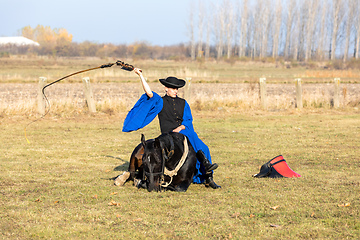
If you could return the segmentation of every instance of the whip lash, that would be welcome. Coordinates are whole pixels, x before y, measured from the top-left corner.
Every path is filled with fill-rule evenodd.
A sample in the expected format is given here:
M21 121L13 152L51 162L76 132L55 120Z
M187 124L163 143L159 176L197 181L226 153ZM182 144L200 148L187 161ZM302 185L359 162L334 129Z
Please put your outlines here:
M107 68L111 67L114 65L121 66L121 69L128 71L132 71L134 70L134 66L119 60L113 63L109 63L101 65L100 66L87 69L72 73L61 78L50 83L46 85L42 88L42 93L48 107L48 110L39 118L27 124L24 129L25 137L28 143L30 143L30 142L27 137L26 131L28 126L33 123L34 123L43 118L50 112L50 103L45 93L45 89L50 86L63 80L72 76L82 73L98 69Z

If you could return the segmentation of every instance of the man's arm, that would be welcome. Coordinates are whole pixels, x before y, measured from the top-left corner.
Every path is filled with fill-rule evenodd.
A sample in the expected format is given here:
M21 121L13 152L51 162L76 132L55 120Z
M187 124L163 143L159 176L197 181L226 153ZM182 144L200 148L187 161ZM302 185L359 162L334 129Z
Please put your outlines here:
M134 68L134 72L140 77L143 88L148 97L151 98L153 97L153 93L150 87L146 81L146 80L143 75L142 72L142 70L138 68Z

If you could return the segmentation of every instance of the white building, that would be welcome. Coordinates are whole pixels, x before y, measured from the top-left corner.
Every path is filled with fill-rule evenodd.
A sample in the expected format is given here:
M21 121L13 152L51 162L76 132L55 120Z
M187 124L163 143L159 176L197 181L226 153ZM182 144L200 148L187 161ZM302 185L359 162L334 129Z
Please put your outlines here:
M8 45L25 46L40 46L40 44L34 41L24 37L20 36L18 37L0 37L0 46Z

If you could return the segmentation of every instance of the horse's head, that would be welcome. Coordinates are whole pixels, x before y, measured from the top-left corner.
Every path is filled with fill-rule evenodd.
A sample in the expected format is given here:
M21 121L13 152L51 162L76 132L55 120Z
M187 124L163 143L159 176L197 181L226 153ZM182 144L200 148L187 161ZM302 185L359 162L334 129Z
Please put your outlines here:
M164 169L162 153L163 149L160 141L158 137L154 141L146 142L145 137L142 133L141 141L144 148L144 153L142 158L143 166L143 170L145 174L147 181L147 188L150 193L152 190L159 191L161 190L160 187L161 178L163 177Z

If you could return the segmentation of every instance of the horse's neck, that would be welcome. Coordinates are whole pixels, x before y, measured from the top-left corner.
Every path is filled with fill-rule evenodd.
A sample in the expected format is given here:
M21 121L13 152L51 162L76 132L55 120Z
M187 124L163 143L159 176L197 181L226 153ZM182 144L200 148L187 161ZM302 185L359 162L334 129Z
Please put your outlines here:
M175 138L174 140L173 138L173 143L167 141L166 145L167 151L173 151L173 152L172 156L167 159L165 163L165 166L172 169L176 167L180 162L184 154L184 144L186 143L186 139L181 139ZM173 148L172 149L172 150L169 149Z

